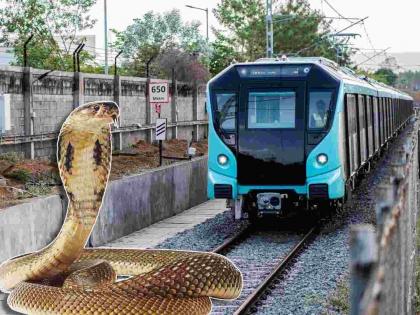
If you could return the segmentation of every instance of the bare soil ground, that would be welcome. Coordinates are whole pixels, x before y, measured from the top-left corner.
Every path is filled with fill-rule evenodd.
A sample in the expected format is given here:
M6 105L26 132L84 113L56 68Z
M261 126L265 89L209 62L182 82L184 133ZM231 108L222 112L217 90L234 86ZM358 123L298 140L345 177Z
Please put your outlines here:
M0 178L4 177L6 181L6 185L0 185L0 209L20 203L24 202L29 198L56 193L60 190L61 181L58 172L57 163L44 160L28 160L20 158L17 154L0 154ZM136 174L146 170L155 168L159 166L159 148L158 144L151 144L141 140L134 144L129 148L113 154L110 180L117 179L127 175ZM188 147L188 142L184 140L173 139L163 142L163 156L174 157L178 159L164 159L162 164L167 165L175 162L179 159L188 159L187 151ZM196 156L207 155L207 140L203 140L192 144L192 147L196 148Z

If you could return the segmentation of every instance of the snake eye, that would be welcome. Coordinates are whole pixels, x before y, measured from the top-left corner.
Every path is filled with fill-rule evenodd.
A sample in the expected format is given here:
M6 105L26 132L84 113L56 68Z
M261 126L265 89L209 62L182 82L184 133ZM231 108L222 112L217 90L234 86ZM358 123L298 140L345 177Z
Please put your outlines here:
M95 105L94 108L95 112L98 112L100 108L100 106L99 105Z

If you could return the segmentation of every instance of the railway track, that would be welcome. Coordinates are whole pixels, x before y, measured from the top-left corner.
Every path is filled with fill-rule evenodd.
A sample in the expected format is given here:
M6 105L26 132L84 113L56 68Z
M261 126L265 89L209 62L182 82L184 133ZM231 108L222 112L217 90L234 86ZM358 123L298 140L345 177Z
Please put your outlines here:
M291 232L273 231L257 231L249 227L237 235L227 240L213 251L229 258L237 265L242 272L244 285L241 295L238 299L231 301L214 300L211 315L232 314L252 314L258 312L258 307L262 305L272 291L281 280L286 272L307 244L317 236L318 224L308 229L305 233L299 234Z

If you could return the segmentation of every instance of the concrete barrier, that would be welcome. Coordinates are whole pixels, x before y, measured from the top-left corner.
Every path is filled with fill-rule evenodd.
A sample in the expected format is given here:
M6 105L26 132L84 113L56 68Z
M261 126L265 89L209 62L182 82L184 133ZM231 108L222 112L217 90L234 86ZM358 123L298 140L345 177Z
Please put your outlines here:
M43 247L55 238L61 227L65 214L64 203L58 194L44 198L31 199L31 202L21 204L4 209L0 209L0 238L1 242L0 251L0 262L15 256L29 252L35 251Z
M90 241L91 245L98 246L126 235L163 219L174 215L203 202L207 199L206 193L207 175L207 157L201 157L191 161L181 162L110 182L106 192L100 215L95 225ZM0 210L0 262L15 256L40 249L54 239L61 227L66 211L66 200L62 200L58 195L33 199L29 202Z
M206 191L207 179L207 157L202 157L191 161L183 162L153 170L114 181L108 185L100 215L91 236L91 242L92 246L98 246L126 235L163 219L174 215L203 202L207 199Z

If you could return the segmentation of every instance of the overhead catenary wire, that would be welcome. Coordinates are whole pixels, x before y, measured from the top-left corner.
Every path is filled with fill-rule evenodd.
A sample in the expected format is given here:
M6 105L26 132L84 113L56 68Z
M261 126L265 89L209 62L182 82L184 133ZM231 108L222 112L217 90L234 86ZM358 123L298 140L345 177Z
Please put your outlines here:
M321 38L317 40L312 44L309 46L305 47L301 49L297 52L294 54L298 55L303 52L315 46L321 42L323 40L328 37L330 37L334 35L337 35L362 22L368 18L368 16L365 17L353 23L338 31L333 34L326 34L322 36L321 37Z
M366 60L355 65L355 67L357 67L367 62L368 61L372 60L374 58L390 49L392 47L389 47L381 51L380 52L375 54L371 57Z
M327 0L322 0L320 1L325 1L326 4L342 19L346 20L351 23L352 23L353 18L350 18L346 17L340 12ZM364 21L361 24L363 25L365 32L366 35L372 47L375 51L376 53L376 50L373 45L367 32L366 27ZM360 53L366 57L368 57L367 55L362 52Z

